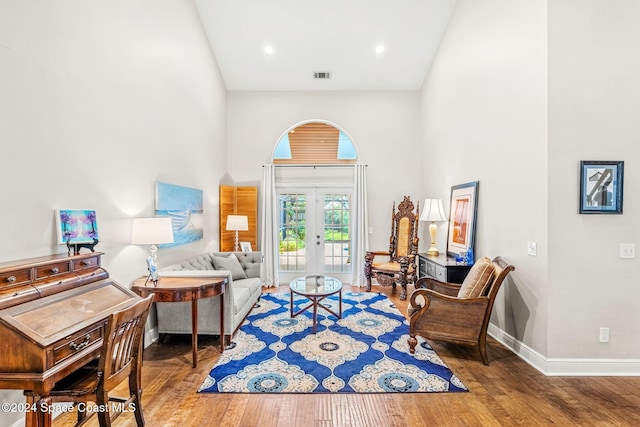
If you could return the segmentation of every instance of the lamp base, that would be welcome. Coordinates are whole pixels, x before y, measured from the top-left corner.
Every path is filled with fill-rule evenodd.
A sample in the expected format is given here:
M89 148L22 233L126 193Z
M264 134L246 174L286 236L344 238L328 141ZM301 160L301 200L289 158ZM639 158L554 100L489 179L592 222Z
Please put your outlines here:
M437 226L433 221L429 226L429 230L431 242L431 245L427 253L430 256L438 256L439 252L435 245L436 243L437 230Z
M235 232L234 248L234 252L238 252L239 250L239 235L237 229Z

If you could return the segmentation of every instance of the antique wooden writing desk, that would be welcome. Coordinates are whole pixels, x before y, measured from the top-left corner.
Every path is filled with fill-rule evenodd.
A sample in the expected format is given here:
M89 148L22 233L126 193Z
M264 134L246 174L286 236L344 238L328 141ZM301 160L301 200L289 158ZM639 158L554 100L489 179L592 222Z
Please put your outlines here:
M108 272L99 265L102 253L93 252L71 256L60 254L0 264L0 368L0 389L31 390L35 395L26 402L39 410L26 412L26 426L51 426L50 402L48 396L55 383L98 356L102 345L104 328L109 314L126 307L139 299L138 295L109 279Z
M144 297L154 293L154 302L176 302L191 301L192 329L192 364L193 368L197 368L197 358L198 336L197 330L198 318L198 300L204 298L211 297L219 295L220 301L220 352L224 352L224 295L227 279L223 277L167 277L161 277L157 284L144 277L137 279L133 282L132 290Z

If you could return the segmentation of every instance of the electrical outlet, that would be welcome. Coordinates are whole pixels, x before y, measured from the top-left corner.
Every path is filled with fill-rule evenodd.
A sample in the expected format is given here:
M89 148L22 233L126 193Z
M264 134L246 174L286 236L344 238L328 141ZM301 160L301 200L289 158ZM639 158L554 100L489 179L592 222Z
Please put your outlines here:
M619 247L619 257L625 259L631 259L635 258L635 244L631 243L621 243Z
M527 242L527 255L532 256L537 256L537 244L534 242Z
M603 327L601 327L599 333L599 341L602 343L608 343L609 341L609 328Z

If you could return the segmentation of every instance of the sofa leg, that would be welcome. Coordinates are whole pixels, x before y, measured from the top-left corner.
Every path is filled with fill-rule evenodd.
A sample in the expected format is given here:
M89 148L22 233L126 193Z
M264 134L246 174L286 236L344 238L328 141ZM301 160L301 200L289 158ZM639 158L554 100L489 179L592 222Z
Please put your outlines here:
M232 336L226 336L228 337L228 341L226 341L227 345L225 346L225 350L230 350L236 347L237 344L233 341L232 340Z

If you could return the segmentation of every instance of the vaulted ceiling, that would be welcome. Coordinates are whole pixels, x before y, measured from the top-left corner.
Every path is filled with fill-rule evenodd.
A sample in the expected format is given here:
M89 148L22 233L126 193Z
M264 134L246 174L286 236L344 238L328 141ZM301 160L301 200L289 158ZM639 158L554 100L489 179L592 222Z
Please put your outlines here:
M214 54L228 90L278 91L325 90L419 90L422 86L454 6L455 0L245 0L196 0L196 4ZM314 79L315 72L330 72L329 79ZM264 50L271 47L271 54Z

